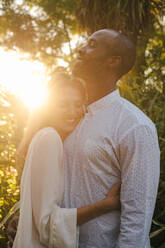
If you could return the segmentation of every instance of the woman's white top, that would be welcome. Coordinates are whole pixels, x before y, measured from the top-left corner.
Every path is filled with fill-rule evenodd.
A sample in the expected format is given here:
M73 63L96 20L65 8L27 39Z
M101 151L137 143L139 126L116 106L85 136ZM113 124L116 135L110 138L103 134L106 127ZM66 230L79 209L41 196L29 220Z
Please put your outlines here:
M56 131L53 128L49 127L41 130L35 135L29 147L25 162L24 168L21 180L20 207L20 215L16 237L14 241L13 248L39 248L44 247L55 248L73 248L77 247L77 209L68 209L60 208L63 199L64 189L64 180L63 157L63 145L60 137Z

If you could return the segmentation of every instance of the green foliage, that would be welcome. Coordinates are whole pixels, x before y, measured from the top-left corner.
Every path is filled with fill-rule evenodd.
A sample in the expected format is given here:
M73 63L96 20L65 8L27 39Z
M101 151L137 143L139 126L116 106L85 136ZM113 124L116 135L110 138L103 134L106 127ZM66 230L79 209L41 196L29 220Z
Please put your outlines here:
M76 0L69 1L67 0L60 1L62 0L50 1L40 0L36 1L32 0L25 0L22 5L18 5L13 1L1 1L0 8L0 45L10 49L18 49L25 52L29 53L31 55L32 59L36 59L44 62L48 67L53 69L57 64L58 59L63 59L70 64L73 54L73 52L70 44L71 38L71 34L76 33L77 28L77 24L76 19L74 13L74 7L76 4ZM69 44L70 52L70 56L64 55L62 51L63 44L67 42Z
M82 27L90 33L92 33L99 29L105 28L109 28L120 31L133 39L135 43L140 37L140 39L144 36L146 32L149 34L152 28L154 20L158 18L158 15L162 15L163 11L164 2L160 0L147 0L143 1L139 0L116 0L115 2L112 0L103 0L105 1L98 0L92 1L94 0L79 0L78 3L78 7L77 16L79 21Z
M8 166L6 167L1 167L0 170L0 221L7 215L12 205L13 206L19 199L19 185L18 174L17 170L13 167L12 166ZM0 242L1 248L6 247L7 240L5 227L0 230Z
M16 149L22 135L23 130L27 116L27 111L19 99L9 93L1 88L0 89L0 223L7 214L12 206L18 201L19 197L19 185L20 177L22 166L21 162L17 160ZM5 229L0 229L0 248L6 247L7 238Z

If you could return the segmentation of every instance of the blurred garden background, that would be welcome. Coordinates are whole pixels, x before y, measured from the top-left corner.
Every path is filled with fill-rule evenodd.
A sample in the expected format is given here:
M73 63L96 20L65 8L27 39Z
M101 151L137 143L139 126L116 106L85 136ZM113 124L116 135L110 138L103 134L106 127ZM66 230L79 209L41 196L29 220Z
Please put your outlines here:
M29 113L42 102L44 97L43 93L45 84L51 74L57 71L71 71L72 66L78 49L86 39L88 35L99 29L106 28L111 28L121 32L131 38L137 44L137 59L136 64L133 70L119 82L118 86L122 95L143 110L152 120L155 124L158 131L161 154L161 171L158 195L151 231L151 244L152 248L165 248L165 0L50 0L1 0L0 3L0 222L6 216L10 209L19 199L19 185L22 168L22 162L17 158L16 151L17 146L22 136ZM0 229L0 248L7 247L6 225Z

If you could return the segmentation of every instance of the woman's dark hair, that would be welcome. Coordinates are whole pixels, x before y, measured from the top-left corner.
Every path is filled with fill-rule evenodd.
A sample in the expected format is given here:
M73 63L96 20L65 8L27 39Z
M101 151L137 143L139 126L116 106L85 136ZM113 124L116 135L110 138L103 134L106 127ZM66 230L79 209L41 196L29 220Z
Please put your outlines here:
M77 77L75 77L64 72L59 72L52 75L52 76L47 86L48 95L48 99L50 96L50 99L52 94L52 97L54 92L58 87L63 88L67 86L68 86L79 89L83 97L85 103L87 100L87 93L85 84L84 80L81 79Z

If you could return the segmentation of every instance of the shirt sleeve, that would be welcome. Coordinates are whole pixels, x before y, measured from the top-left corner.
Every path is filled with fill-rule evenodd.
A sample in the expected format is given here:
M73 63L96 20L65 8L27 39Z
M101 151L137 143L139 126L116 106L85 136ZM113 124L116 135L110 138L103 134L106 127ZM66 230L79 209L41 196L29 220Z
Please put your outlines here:
M63 150L62 143L59 136L57 135L55 131L52 131L40 136L33 145L34 147L32 157L31 166L31 170L32 204L33 217L34 221L38 234L40 243L47 247L72 248L76 248L77 216L77 209L63 209L58 206L61 202L63 197L64 184L63 163Z
M141 125L131 129L120 142L119 148L122 184L121 185L121 217L120 232L117 243L116 248L130 248L134 247L139 248L144 248L147 242L152 220L156 198L159 178L160 168L160 154L156 129L148 126Z

